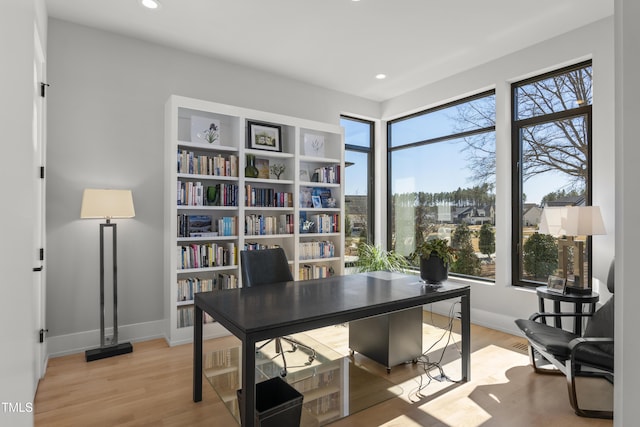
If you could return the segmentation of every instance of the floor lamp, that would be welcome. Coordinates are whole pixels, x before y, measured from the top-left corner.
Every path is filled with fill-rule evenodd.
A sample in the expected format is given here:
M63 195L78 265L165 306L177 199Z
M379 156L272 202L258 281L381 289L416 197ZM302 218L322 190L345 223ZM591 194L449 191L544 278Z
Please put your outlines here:
M85 355L87 362L132 352L133 348L130 342L118 343L117 277L117 231L116 224L110 221L115 218L133 218L135 214L131 190L93 189L84 189L81 210L81 219L105 219L106 223L100 223L100 348L86 350ZM104 235L106 228L112 228L113 300L113 337L110 344L106 345L105 328L105 245Z

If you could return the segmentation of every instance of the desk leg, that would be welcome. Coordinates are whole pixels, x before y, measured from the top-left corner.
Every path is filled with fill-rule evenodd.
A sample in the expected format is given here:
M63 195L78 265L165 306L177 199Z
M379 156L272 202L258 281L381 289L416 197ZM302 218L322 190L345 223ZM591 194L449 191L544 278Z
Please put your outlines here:
M461 317L462 315L461 323L462 345L462 381L470 381L470 315L470 293L468 290L465 295L461 297Z
M194 323L193 358L193 401L198 402L202 400L202 371L203 329L203 313L201 308L196 305L194 307Z
M243 399L242 404L239 409L241 414L242 426L245 427L253 427L255 419L255 400L256 395L255 388L255 350L255 341L248 339L243 342L242 363L242 387Z

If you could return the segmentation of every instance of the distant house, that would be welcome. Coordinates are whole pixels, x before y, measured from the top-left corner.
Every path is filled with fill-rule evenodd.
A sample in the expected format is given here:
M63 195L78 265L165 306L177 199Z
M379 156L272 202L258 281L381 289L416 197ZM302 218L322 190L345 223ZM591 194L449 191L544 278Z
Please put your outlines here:
M540 207L534 204L524 205L525 209L523 215L523 224L526 226L536 226L540 224L543 208Z
M549 207L577 206L585 206L585 196L567 196L551 201L545 202L543 206L544 207L548 206Z

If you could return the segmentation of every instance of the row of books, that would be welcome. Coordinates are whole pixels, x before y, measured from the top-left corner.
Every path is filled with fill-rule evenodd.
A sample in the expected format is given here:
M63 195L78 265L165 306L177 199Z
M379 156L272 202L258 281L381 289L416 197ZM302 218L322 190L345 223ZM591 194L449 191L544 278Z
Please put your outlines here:
M236 276L232 274L221 273L216 276L217 277L204 279L196 277L192 277L184 279L179 279L177 282L177 301L193 301L195 293L216 290L232 289L238 287L238 281Z
M258 214L252 214L245 217L245 235L263 235L286 234L293 234L294 230L294 214L282 214L278 216L266 216Z
M312 265L306 264L299 267L299 280L306 280L324 278L331 277L336 273L332 267L325 265Z
M316 168L312 177L312 182L329 183L341 183L340 165L333 165L331 166L327 166Z
M177 314L177 328L189 327L194 325L194 310L193 306L184 306L178 307ZM214 323L215 321L212 317L205 312L203 312L203 323Z
M300 212L300 233L335 233L340 231L340 217L338 213L332 214L321 213L315 214L307 214L307 212Z
M237 235L237 216L216 218L206 215L194 215L178 214L177 219L177 226L178 230L177 237L205 237L228 236L233 236Z
M198 155L193 152L186 150L178 150L177 161L177 172L187 174L198 174L202 175L223 176L238 177L238 158L235 154L228 157L224 157L220 154L213 157L205 155Z
M310 241L306 242L300 242L300 255L299 259L304 260L326 258L330 258L335 256L335 244L331 241Z
M277 244L266 244L255 242L246 242L244 245L244 250L258 250L276 248L281 247Z
M247 184L245 187L245 206L254 207L293 207L293 194L289 192L279 192L272 188L257 188Z
M209 186L205 189L201 182L182 181L178 180L177 187L177 205L182 206L238 206L238 186L234 184L217 184L214 186Z
M234 242L226 242L220 244L212 243L198 244L194 244L182 246L177 246L177 269L187 269L237 265L237 249Z

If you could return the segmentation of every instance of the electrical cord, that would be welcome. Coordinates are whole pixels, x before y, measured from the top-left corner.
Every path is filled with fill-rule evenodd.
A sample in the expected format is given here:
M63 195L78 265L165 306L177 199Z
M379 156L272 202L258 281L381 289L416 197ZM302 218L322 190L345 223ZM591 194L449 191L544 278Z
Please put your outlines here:
M454 380L447 376L441 364L447 348L452 341L458 353L461 354L461 350L453 336L453 327L456 316L455 307L461 302L457 301L451 305L449 310L448 321L441 336L436 341L432 343L430 347L423 352L417 361L424 371L424 375L420 375L417 388L408 393L408 397L411 402L415 402L411 396L415 396L418 400L423 397L421 392L434 380L440 382L446 381L459 384L462 380ZM440 356L437 361L431 361L428 354L433 348L445 338L446 335L447 339ZM431 321L432 325L436 326L433 317L433 311L431 311ZM435 376L431 372L437 370L439 374Z

